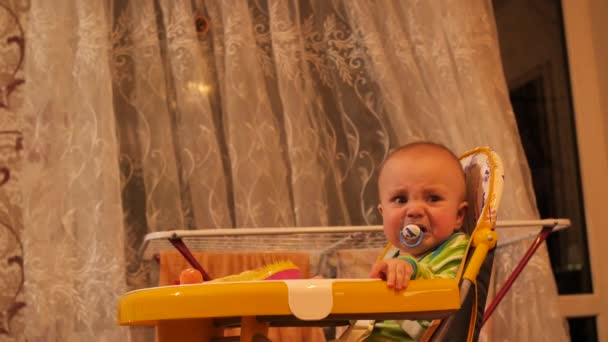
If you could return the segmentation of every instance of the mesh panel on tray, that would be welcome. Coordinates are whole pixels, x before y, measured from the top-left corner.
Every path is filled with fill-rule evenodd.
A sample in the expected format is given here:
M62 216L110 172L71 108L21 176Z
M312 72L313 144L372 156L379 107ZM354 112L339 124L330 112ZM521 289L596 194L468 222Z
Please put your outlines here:
M235 235L213 236L195 236L181 237L191 251L222 252L267 251L281 251L308 252L318 254L324 254L340 249L383 248L388 243L381 230L370 232L310 233L294 233L259 235ZM173 250L173 245L166 238L150 240L143 253L144 259L151 259L154 255L162 250Z

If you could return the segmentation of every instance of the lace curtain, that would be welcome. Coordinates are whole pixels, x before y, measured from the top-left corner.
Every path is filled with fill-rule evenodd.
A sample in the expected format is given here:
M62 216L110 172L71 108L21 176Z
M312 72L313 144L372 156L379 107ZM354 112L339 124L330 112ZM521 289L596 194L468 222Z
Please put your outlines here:
M22 145L22 137L20 133L19 115L16 109L22 105L23 63L23 47L24 37L23 26L27 17L27 6L17 2L0 1L0 341L11 340L21 335L25 322L23 315L24 300L23 285L24 278L23 269L23 250L21 242L21 237L23 229L21 188L20 187L20 173L21 163L19 151ZM5 183L5 169L9 170L9 180Z
M538 217L529 174L503 79L490 1L478 0L415 1L267 0L198 1L144 0L97 2L32 0L27 28L24 103L20 111L26 143L22 174L24 225L25 315L28 319L23 334L30 341L137 340L115 324L115 300L127 290L150 285L149 271L135 256L144 234L156 230L228 227L262 227L378 224L376 178L378 165L392 147L423 138L443 142L459 153L479 145L491 145L505 159L506 185L500 219L524 219ZM544 247L493 316L492 340L565 340L567 336L557 305L557 293ZM498 252L496 280L501 285L527 244L523 243Z

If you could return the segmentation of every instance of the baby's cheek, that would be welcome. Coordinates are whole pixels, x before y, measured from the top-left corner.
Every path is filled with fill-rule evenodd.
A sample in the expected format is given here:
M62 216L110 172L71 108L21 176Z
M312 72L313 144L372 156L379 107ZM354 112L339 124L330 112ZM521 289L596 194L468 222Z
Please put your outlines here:
M386 235L389 236L392 240L396 241L400 241L399 240L400 229L399 229L396 228L391 230L390 234Z
M394 233L396 232L392 229L384 229L384 234L389 242L394 245L398 243L399 239L398 237L398 233Z

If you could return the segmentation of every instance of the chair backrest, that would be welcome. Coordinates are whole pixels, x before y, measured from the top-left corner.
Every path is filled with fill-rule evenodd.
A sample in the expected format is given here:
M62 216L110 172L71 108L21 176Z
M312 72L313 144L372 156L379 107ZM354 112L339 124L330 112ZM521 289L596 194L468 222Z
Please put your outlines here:
M471 235L476 227L482 226L484 222L496 223L496 212L500 202L502 192L504 175L502 162L499 156L489 148L485 147L480 147L467 152L460 157L461 164L465 173L468 206L468 210L463 227L464 232Z

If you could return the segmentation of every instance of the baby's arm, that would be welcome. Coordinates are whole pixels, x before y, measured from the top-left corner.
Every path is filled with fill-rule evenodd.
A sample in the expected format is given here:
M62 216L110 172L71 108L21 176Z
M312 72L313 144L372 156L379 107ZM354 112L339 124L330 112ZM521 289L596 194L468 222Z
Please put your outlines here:
M370 273L370 277L375 278L381 278L386 279L388 287L397 290L402 290L406 288L415 270L410 262L397 258L389 259L378 260L374 265Z

